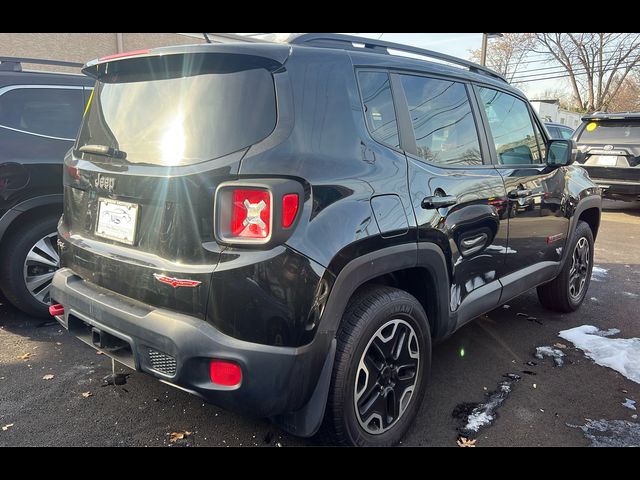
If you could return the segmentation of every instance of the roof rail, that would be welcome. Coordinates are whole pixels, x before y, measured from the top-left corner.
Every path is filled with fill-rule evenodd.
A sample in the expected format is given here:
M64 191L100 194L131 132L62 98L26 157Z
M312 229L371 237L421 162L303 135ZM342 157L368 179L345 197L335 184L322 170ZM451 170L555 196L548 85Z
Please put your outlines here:
M296 37L290 40L289 43L293 44L314 46L328 48L340 48L348 50L367 51L374 53L386 54L390 54L389 49L423 56L443 61L467 68L471 71L492 76L508 83L506 79L498 73L484 66L449 55L434 51L391 42L375 40L367 38L346 35L334 34L306 33ZM358 47L353 44L365 45L363 47Z
M0 70L18 71L22 71L21 64L24 63L34 64L51 65L73 67L83 67L82 63L73 62L56 60L40 59L21 57L10 57L0 56Z

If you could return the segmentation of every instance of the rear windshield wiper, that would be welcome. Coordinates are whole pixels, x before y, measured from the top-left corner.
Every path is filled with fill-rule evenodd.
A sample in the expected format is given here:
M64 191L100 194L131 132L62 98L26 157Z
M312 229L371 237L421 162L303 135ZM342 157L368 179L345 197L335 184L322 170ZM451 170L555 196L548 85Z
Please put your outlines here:
M91 153L121 159L126 159L127 154L124 151L105 145L88 144L81 146L78 150L81 152Z

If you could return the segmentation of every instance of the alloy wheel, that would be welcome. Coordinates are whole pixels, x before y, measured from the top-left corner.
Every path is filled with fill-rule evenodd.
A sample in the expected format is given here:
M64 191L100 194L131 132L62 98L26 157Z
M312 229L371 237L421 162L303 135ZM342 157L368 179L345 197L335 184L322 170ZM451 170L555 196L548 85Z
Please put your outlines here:
M590 269L590 250L589 243L586 237L581 237L576 244L572 256L572 262L569 274L569 294L574 299L578 299L583 292Z
M59 257L57 249L57 232L49 234L37 241L33 247L29 250L24 263L24 281L27 289L36 300L43 304L49 305L50 301L50 290L52 279L56 270L59 268Z
M406 321L401 319L392 319L379 328L369 341L360 360L355 379L354 402L357 419L362 428L370 434L377 435L385 432L395 425L407 409L412 397L418 378L420 357L419 344L414 328Z

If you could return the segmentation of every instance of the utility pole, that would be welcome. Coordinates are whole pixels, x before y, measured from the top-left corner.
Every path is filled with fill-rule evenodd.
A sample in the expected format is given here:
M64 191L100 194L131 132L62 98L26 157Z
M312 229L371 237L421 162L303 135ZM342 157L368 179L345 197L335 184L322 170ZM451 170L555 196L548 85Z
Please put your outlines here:
M501 33L482 33L481 56L481 64L482 66L486 66L487 43L489 38L499 38L503 36L503 34Z

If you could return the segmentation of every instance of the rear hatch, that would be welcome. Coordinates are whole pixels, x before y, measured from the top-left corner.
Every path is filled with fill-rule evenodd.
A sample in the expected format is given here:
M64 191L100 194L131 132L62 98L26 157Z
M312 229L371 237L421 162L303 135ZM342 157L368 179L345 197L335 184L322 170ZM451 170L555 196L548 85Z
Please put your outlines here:
M576 141L581 154L580 162L587 170L592 179L605 180L611 180L617 182L640 182L640 118L596 118L587 120L579 129L576 135Z
M139 52L134 56L90 63L83 71L97 79L76 143L65 159L64 186L64 214L60 224L62 264L92 283L151 305L168 308L203 318L211 274L217 264L222 249L215 241L213 229L213 204L215 188L222 182L235 179L243 155L250 146L269 136L277 122L275 87L272 74L287 57L287 49L272 48L262 55L259 48L238 46L190 46Z

